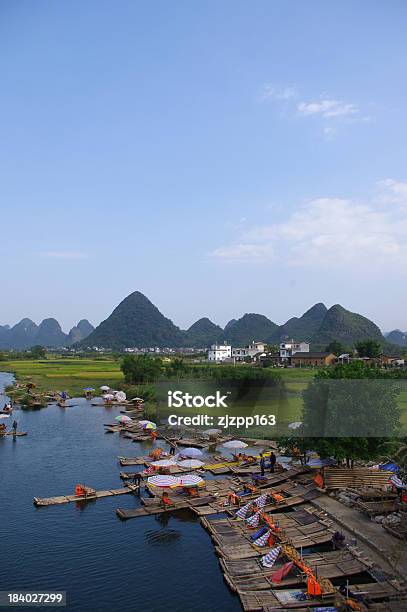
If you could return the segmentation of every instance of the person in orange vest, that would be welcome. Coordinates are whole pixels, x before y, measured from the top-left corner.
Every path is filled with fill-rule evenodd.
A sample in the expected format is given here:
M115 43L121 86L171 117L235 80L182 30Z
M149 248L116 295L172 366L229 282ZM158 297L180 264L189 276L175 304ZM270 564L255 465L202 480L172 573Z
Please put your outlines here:
M229 492L228 495L228 501L230 505L238 505L240 504L240 500L238 496L233 492Z
M157 432L154 430L153 429L150 433L150 438L151 436L152 441L155 441L157 437Z
M313 576L309 576L307 582L307 594L311 596L320 596L322 593L321 588L318 581Z
M164 508L167 508L168 506L172 506L173 504L170 498L168 493L165 491L164 491L161 498L161 502Z

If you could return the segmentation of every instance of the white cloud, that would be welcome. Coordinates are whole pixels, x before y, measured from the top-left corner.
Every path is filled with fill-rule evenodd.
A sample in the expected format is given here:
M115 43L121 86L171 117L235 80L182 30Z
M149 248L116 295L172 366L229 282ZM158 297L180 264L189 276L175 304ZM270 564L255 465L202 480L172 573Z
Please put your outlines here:
M293 87L288 87L278 88L273 86L272 84L267 83L262 86L259 96L260 101L264 102L273 100L286 101L297 97L297 90Z
M329 118L351 116L359 113L358 107L354 104L344 103L334 99L322 99L324 100L309 102L300 102L297 106L297 110L299 114L305 116L318 115L324 118Z
M211 254L213 257L232 262L234 261L245 262L270 260L273 254L272 246L267 244L247 243L241 243L233 245L220 247L214 250Z
M62 259L69 260L86 259L88 256L88 254L83 252L77 251L46 251L38 253L40 257L50 259Z
M386 203L400 204L407 207L407 182L396 181L392 179L386 179L378 183L379 191L379 201Z
M284 262L290 266L308 266L312 268L339 268L365 270L371 270L373 266L392 266L392 271L407 270L407 246L405 238L407 231L407 199L406 184L388 180L381 184L381 193L384 199L396 189L400 202L404 198L405 207L392 208L376 199L366 203L355 202L349 199L333 198L323 198L315 199L298 207L285 221L268 225L255 226L240 236L238 244L219 247L211 255L217 259L231 261L246 261L258 262L271 261L278 263Z
M322 95L309 101L301 100L300 94L295 87L289 86L281 87L277 87L270 83L265 83L262 87L257 98L261 102L275 102L284 105L284 112L290 111L292 117L311 118L320 119L323 123L322 131L326 138L332 139L336 134L339 123L371 122L374 118L364 115L357 104L343 101L335 98Z

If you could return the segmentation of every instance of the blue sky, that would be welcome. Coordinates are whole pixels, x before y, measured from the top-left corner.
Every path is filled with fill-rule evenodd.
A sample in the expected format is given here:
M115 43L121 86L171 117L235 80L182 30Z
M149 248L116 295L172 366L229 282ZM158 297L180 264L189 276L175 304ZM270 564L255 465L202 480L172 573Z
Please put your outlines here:
M203 315L222 325L245 312L262 312L278 323L301 313L316 302L337 303L373 318L383 329L406 328L405 291L407 263L406 78L406 4L402 1L225 1L45 1L3 0L0 4L0 174L2 285L1 323L14 323L25 315L37 321L54 315L67 329L83 316L98 324L129 292L139 289L182 328Z

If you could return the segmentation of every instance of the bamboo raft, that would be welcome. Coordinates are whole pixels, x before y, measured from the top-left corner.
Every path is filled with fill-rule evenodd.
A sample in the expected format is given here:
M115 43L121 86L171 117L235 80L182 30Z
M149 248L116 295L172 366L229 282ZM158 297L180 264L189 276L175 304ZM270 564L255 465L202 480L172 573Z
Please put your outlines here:
M399 524L395 525L391 525L384 523L382 525L385 530L393 536L399 539L403 540L407 540L407 516Z
M272 569L262 568L259 560L255 559L235 562L234 571L234 575L224 569L225 580L234 592L247 591L245 590L255 591L273 588L279 588L290 587L303 584L304 580L303 572L295 568L284 578L282 582L274 583L271 576L273 572L279 569L287 562L287 558L284 560L278 561ZM367 569L361 560L355 558L350 552L335 551L330 553L312 554L303 558L315 572L319 578L333 579L350 576L361 573Z
M246 591L238 592L244 612L270 612L273 610L286 610L290 609L307 610L324 605L328 605L333 603L337 592L333 589L328 590L323 597L323 603L321 603L321 598L309 599L301 601L295 599L295 595L301 593L305 593L305 589L280 589L282 590Z
M358 509L369 516L383 515L398 511L398 503L397 499L389 499L391 500L377 501L368 501L366 502L358 501L356 505Z
M345 488L352 488L359 489L368 487L378 489L385 489L393 473L382 470L373 470L366 468L325 468L323 472L324 482L326 489Z
M144 457L138 457L128 458L120 456L118 458L121 466L146 466L146 461Z
M60 496L48 498L42 498L34 497L33 502L35 506L47 506L63 504L73 502L91 501L96 499L133 493L138 488L133 485L127 485L126 488L115 489L101 491L97 491L93 494L85 495L84 496L72 495Z
M210 442L208 441L202 441L198 439L193 438L189 439L185 438L179 439L174 439L170 439L175 442L176 442L177 446L192 447L202 449L206 449L210 446Z
M348 491L349 492L358 496L359 501L373 501L378 500L382 501L397 498L397 493L390 491L383 491L382 489L378 489L369 487L364 489L359 490L350 488L351 489L344 490L345 495Z
M229 519L211 519L201 518L201 523L208 531L214 543L217 554L223 559L239 561L256 557L269 551L269 546L260 548L254 545L251 538L252 532L248 531L244 523ZM331 541L333 533L330 520L321 519L311 508L300 512L274 514L273 519L278 522L285 534L283 542L288 543L296 549L300 549L326 543Z
M207 496L190 499L187 498L171 497L172 505L164 508L158 498L154 499L142 499L143 506L135 509L128 509L118 508L116 511L117 516L122 520L165 513L172 512L184 509L190 509L199 515L199 507L208 505L208 504L213 498L211 495Z
M9 431L4 434L5 435L7 435L15 437L24 436L28 435L28 432L18 432L14 433L13 431Z

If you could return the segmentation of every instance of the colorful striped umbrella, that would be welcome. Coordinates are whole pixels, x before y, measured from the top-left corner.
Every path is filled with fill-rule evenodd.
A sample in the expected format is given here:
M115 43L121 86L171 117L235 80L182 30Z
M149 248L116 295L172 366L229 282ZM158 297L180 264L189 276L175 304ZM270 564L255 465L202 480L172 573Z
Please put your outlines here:
M120 422L122 423L126 423L131 422L132 419L128 416L124 415L119 415L115 417L115 420Z
M236 512L235 517L242 518L240 519L245 519L251 507L251 502L249 502L249 503L242 507Z
M204 462L194 459L188 459L184 460L181 460L177 462L178 466L185 468L192 469L201 468L204 464Z
M258 526L259 524L260 516L261 512L259 511L258 511L246 520L247 525L254 528Z
M262 508L266 505L267 499L267 494L264 494L262 495L253 501L253 503L257 505L258 508Z
M390 477L390 481L392 484L398 488L407 488L407 485L404 484L400 478L399 478L395 475L394 475Z
M281 548L280 546L274 548L268 553L261 558L261 561L263 566L268 568L272 568L274 566L275 562L280 554Z
M267 543L270 535L272 534L272 530L270 529L269 529L261 536L254 541L253 544L257 546L262 547L266 546Z
M180 485L180 479L174 476L168 475L156 475L148 478L147 482L151 485L161 488L172 488L176 487Z
M194 486L202 486L205 482L201 477L194 474L185 474L187 475L182 475L179 477L180 483L180 485L185 487Z
M139 420L139 425L144 429L156 429L157 427L156 423L152 422L148 420L141 420L140 422Z

